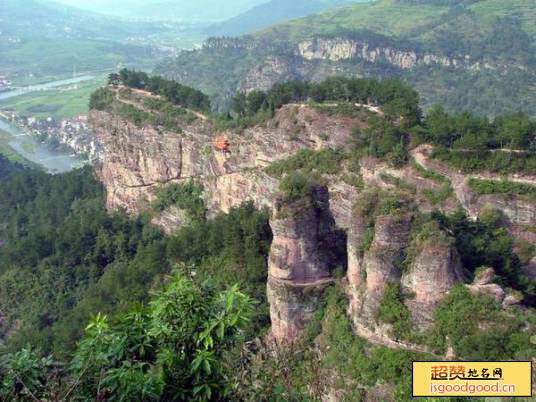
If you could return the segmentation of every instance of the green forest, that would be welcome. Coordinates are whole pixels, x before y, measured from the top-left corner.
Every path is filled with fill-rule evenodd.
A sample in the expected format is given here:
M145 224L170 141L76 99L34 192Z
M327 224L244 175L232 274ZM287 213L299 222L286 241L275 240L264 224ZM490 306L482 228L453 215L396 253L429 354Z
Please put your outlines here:
M194 181L159 187L152 207L137 217L105 210L105 191L89 167L56 176L20 167L0 156L0 338L0 397L4 400L199 400L313 401L322 399L323 370L333 370L368 387L381 380L392 384L397 401L411 398L411 381L406 375L413 360L432 360L444 354L449 342L460 359L528 360L536 351L524 326L536 324L532 308L517 312L514 318L489 297L473 295L460 285L439 305L431 328L424 331L412 325L400 288L390 287L381 303L378 321L394 324L394 336L428 346L427 354L373 345L353 333L344 292L344 262L337 272L337 284L329 289L323 305L307 327L305 336L290 350L282 350L276 355L268 354L264 338L270 326L266 287L268 254L272 238L268 210L257 210L250 202L209 219L203 199L204 188ZM317 83L293 81L279 84L269 91L235 95L232 109L224 115L206 112L216 125L224 121L238 128L246 121L266 119L285 104L301 102L326 109L333 101L335 113L348 113L348 104L367 117L367 128L354 129L348 149L305 150L273 164L265 171L280 179L280 199L288 203L311 195L315 186L326 185L322 175L339 174L344 161L356 168L362 155L381 157L394 167L409 164L409 149L421 143L435 145L433 157L469 171L528 172L533 170L536 123L524 114L509 114L492 120L467 113L450 114L436 106L425 116L420 109L418 93L402 81L336 78ZM527 306L536 304L536 287L521 271L523 249L513 241L498 211L485 211L474 221L461 210L448 214L437 211L418 214L412 228L413 244L407 251L405 264L410 264L413 247L440 232L450 234L469 280L484 266L494 267L499 285L524 298ZM370 231L377 216L402 208L397 193L366 192L362 201ZM175 105L203 110L207 97L185 87L172 85L176 98L151 88L166 99L149 102L148 107ZM187 222L170 237L151 223L152 215L173 206L186 211ZM534 197L534 188L474 179L470 184L478 194L494 193ZM110 76L110 84L147 89L145 82L161 83L165 88L167 81L124 70L122 75ZM97 90L91 100L93 108L106 110L115 100L108 88ZM419 173L452 189L447 179L421 167ZM365 112L356 103L380 105L384 115ZM474 317L493 317L494 331L479 326ZM345 384L347 394L359 401L364 391ZM357 169L351 182L362 189ZM361 246L363 253L372 244L370 235ZM317 350L310 343L319 341Z
M187 86L182 85L172 80L168 80L156 75L150 76L146 72L125 69L121 69L118 74L112 73L109 77L109 84L120 84L132 88L146 90L156 95L161 95L174 104L196 110L206 111L210 109L210 101L208 97L200 91Z
M536 82L534 71L536 31L532 23L536 15L536 4L526 0L377 0L353 4L275 25L250 35L227 38L209 38L205 47L182 53L159 63L154 72L167 77L173 77L203 90L213 96L213 103L220 107L228 105L232 94L244 87L250 87L257 80L261 86L267 80L306 79L320 79L334 73L352 76L398 78L406 80L415 86L421 96L423 109L428 110L438 102L451 112L470 110L478 114L493 117L514 110L521 110L533 117L536 104L533 88ZM327 57L310 61L301 57L300 46L309 41L341 41L342 47L348 41L355 41L359 51L353 57L331 60ZM391 57L366 57L361 53L366 49L397 53L401 60L415 56L418 62L410 68ZM269 69L273 60L278 60L279 74L274 74ZM437 62L422 62L427 56L434 58Z
M89 168L55 176L32 170L22 170L1 158L2 169L0 202L2 219L0 257L0 299L2 303L2 336L8 341L0 350L0 396L5 400L57 399L62 400L241 400L292 401L319 400L322 392L322 372L314 367L333 370L372 386L378 379L395 384L397 400L409 400L412 391L406 373L414 360L432 360L436 353L444 353L446 339L453 341L457 356L469 359L528 359L536 350L524 328L526 322L536 322L530 309L514 319L486 296L474 296L461 286L438 307L433 329L423 334L410 325L397 289L387 292L378 318L387 322L396 321L403 337L415 337L431 347L430 355L371 345L353 333L346 312L346 298L342 290L342 270L337 285L329 291L324 304L307 328L305 337L292 349L275 356L266 354L258 344L270 326L266 296L267 258L271 237L267 211L257 211L250 203L209 220L201 198L203 188L192 182L162 188L153 208L159 211L173 204L190 212L188 223L173 236L165 236L143 215L134 219L119 213L109 215L105 209L104 191ZM415 232L426 237L431 227L441 227L453 234L465 268L471 273L484 265L494 267L502 284L534 298L535 288L518 274L520 262L507 231L501 226L501 217L491 212L473 222L461 211L452 215L437 213L420 217ZM318 167L337 159L336 153L317 156L304 154L273 169L274 175L287 169L307 172L311 162ZM300 173L283 179L280 190L291 200L303 197L312 182ZM490 332L476 325L475 315L484 318L493 317L499 328ZM321 336L321 355L313 354L309 343ZM382 198L386 209L395 201L396 194ZM351 396L362 398L361 389L352 389ZM460 322L475 324L461 329Z
M0 209L3 224L0 228L0 299L2 303L1 335L8 338L0 357L0 395L3 400L26 400L32 394L49 399L56 388L66 392L62 399L124 395L125 400L156 398L176 400L210 400L210 394L224 395L225 389L219 358L244 336L259 333L269 322L265 297L266 260L271 237L267 214L247 205L207 221L203 213L193 215L189 225L172 237L166 237L155 227L148 223L148 216L131 219L120 213L109 215L105 208L104 191L89 168L55 176L32 170L22 170L2 158ZM153 333L152 340L143 338L151 325L159 331L167 331L171 338L165 340L162 333ZM134 381L132 376L144 376L150 372L155 376L151 383ZM181 318L169 313L180 311L190 316ZM126 329L133 332L122 338ZM67 392L76 387L76 394ZM140 332L135 333L134 322ZM137 385L141 388L125 389Z

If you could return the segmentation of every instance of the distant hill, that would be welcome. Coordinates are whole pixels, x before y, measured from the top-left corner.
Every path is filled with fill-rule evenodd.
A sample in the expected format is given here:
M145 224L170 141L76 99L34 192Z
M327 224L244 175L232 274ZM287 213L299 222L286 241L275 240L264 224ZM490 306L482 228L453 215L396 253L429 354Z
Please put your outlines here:
M49 38L79 38L101 40L124 40L134 35L157 33L167 29L158 25L130 22L117 18L69 6L50 0L3 0L0 4L0 12L2 37L9 35L15 35L21 38L26 38L43 36Z
M82 9L109 15L124 17L131 16L135 10L149 4L160 3L163 0L93 0L89 1L85 0L54 0L60 3Z
M109 68L116 68L119 63L148 66L164 54L149 44L131 38L149 38L156 35L173 32L173 27L147 23L136 23L102 15L56 3L31 0L1 0L0 5L0 74L9 76L12 82L27 76L52 78L72 73L74 69L79 72Z
M291 1L285 0L272 0L255 7L239 15L221 23L214 24L205 31L208 35L215 36L237 35L241 34L250 33L269 26L296 18L318 13L328 8L352 2L352 0L295 0Z
M378 0L367 4L355 4L337 8L270 27L250 35L233 38L210 39L201 50L181 53L178 58L166 60L156 68L157 72L220 97L220 104L224 104L230 95L238 90L264 89L281 80L296 79L321 79L335 74L383 77L398 77L410 82L419 90L425 109L436 103L442 103L450 110L470 110L491 116L519 109L536 116L536 2L532 0Z
M146 0L53 0L60 3L81 8L104 14L116 16L150 20L183 21L198 23L210 23L228 19L248 10L249 9L267 1L265 0Z
M181 20L191 22L221 21L235 16L266 1L267 0L228 0L224 1L220 0L180 0L170 1L168 0L146 5L133 9L131 13L134 16L143 16L147 18L152 18L166 20Z

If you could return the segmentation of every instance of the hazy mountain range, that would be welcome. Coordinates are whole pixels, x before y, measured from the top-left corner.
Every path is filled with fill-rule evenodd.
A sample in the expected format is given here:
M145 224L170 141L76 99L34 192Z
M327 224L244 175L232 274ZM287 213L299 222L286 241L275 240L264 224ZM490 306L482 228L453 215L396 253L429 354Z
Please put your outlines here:
M237 16L220 23L215 24L208 28L205 32L210 35L214 36L229 35L236 35L253 32L266 27L295 18L301 17L317 13L325 10L329 8L351 3L352 2L365 2L369 0L295 0L291 1L285 0L272 0L252 8L245 12Z
M173 1L151 0L95 0L91 1L83 0L57 0L61 3L101 13L124 17L170 20L179 20L192 22L215 21L221 21L232 17L266 1L267 0L231 0L227 1L215 0L177 0Z

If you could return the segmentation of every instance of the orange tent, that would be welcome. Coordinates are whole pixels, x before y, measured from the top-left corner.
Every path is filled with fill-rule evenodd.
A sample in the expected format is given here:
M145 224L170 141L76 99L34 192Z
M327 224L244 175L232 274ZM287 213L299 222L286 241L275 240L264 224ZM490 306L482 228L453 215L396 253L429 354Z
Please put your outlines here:
M226 136L219 136L215 138L214 142L214 146L219 150L223 152L229 152L230 143Z

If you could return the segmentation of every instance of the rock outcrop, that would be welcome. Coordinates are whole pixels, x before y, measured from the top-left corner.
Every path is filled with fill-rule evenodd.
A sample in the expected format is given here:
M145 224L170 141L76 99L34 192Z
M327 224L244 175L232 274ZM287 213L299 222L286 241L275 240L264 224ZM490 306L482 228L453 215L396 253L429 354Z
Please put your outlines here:
M467 286L471 293L476 294L481 294L492 298L496 302L500 304L504 307L520 304L523 300L523 295L520 293L513 290L505 290L498 284L494 282L496 278L496 274L493 268L483 267L476 272L473 282Z
M401 283L404 290L409 296L405 303L411 312L413 320L418 328L426 328L433 320L433 313L437 305L455 284L463 281L463 272L459 256L454 246L454 241L438 228L434 226L433 231L427 231L425 238L413 240L415 244L409 246L415 248L416 256L402 276Z
M468 67L469 55L460 59L437 55L429 53L422 53L415 50L407 49L400 49L390 46L375 45L364 41L342 38L326 38L318 37L314 39L305 41L298 44L298 54L306 60L324 60L335 61L348 60L358 58L373 63L385 62L402 69L410 69L422 65L437 64L446 67L454 67L463 66Z
M332 273L338 262L337 249L337 235L334 221L330 214L328 200L329 195L326 188L315 188L310 196L290 202L278 202L270 222L274 235L268 262L268 279L267 290L272 326L272 334L278 342L292 342L298 337L314 313L321 300L325 288L333 282Z
M253 201L257 207L272 206L278 181L264 172L264 168L277 160L288 157L305 148L319 149L327 147L345 147L349 141L353 126L364 123L354 118L329 116L317 110L296 105L286 105L266 125L246 129L243 133L227 132L231 151L223 154L214 147L213 140L219 134L209 122L200 118L178 127L176 132L146 125L140 127L117 115L109 112L91 111L89 120L98 141L103 147L102 162L99 168L99 175L107 190L107 204L110 209L123 209L131 213L140 213L155 199L154 192L160 185L192 179L199 181L205 188L205 202L210 214L228 211L246 201ZM337 197L333 205L344 228L346 216L340 216L347 208L344 199ZM352 192L352 188L333 182L334 191Z
M433 206L421 195L424 190L435 191L443 185L421 176L412 166L395 169L373 158L363 158L358 169L349 169L347 160L340 165L340 173L322 176L326 187L317 189L311 197L287 203L276 203L280 176L267 174L267 167L304 149L347 148L354 128L367 128L366 116L374 111L358 111L350 115L341 115L326 109L297 104L283 106L265 123L238 132L224 131L230 147L225 153L215 148L213 139L222 134L209 120L200 115L185 122L172 131L147 125L138 126L114 112L91 111L90 123L103 150L102 161L97 170L107 191L107 205L112 210L123 209L132 215L146 210L155 198L155 190L168 183L178 183L193 179L204 187L204 199L209 215L225 212L250 200L255 206L272 208L274 212L271 222L274 237L270 255L268 289L274 337L281 341L293 341L301 332L317 308L326 287L332 283L332 271L337 266L347 266L349 314L357 332L371 340L391 346L401 346L391 335L389 325L378 321L378 312L388 284L398 285L415 327L424 328L430 324L434 307L463 276L459 259L451 239L437 227L420 237L414 236L416 211L429 212L436 207L448 213L462 206L474 217L490 204L503 211L513 235L531 236L528 230L523 231L523 225L536 225L534 208L515 199L505 203L496 197L476 195L464 190L467 177L429 159L422 148L415 150L412 155L417 163L444 176L453 189L446 202ZM170 207L152 220L170 234L179 229L185 220L184 212L175 207ZM488 291L505 306L520 302L518 295L498 290L492 281L471 284L473 291ZM383 189L382 195L368 200L366 195L373 189ZM142 93L139 100L128 100L144 107ZM347 241L341 233L341 229L347 232Z
M505 293L503 289L497 284L492 282L495 280L495 271L491 268L486 268L481 271L477 273L473 282L473 283L467 286L470 291L474 294L483 294L489 296L499 303L503 301L505 297Z
M536 245L536 232L527 228L536 227L536 209L533 201L521 196L494 194L477 194L471 187L469 183L471 178L500 181L506 179L513 182L532 185L536 185L536 177L532 176L512 175L504 176L493 174L466 175L456 171L440 161L428 158L432 148L426 144L411 151L416 162L425 168L438 173L449 179L455 196L460 205L474 220L485 210L493 209L499 211L504 216L506 225L513 236L523 239Z
M378 321L378 315L387 286L391 284L400 288L404 298L404 303L410 312L414 326L421 329L429 326L432 322L432 315L436 306L456 283L462 280L461 265L452 240L436 227L427 231L423 238L417 236L410 241L410 232L415 229L412 222L414 206L403 202L386 215L384 207L372 205L363 207L364 199L357 201L356 210L348 237L348 278L349 314L358 333L375 335L379 341L388 344L394 341L390 336L389 326ZM379 194L376 202L383 202L389 195ZM370 216L362 216L367 212Z
M257 65L249 71L244 81L241 85L240 89L248 93L254 90L263 90L265 91L271 89L275 83L285 81L295 80L300 78L299 72L298 72L288 63L284 59L277 57L269 57L261 64Z
M357 211L354 216L354 221L349 230L348 243L348 278L349 314L354 324L358 328L381 332L382 330L376 318L386 287L390 283L394 284L400 282L402 272L401 265L404 250L407 246L409 234L411 228L412 214L408 211L397 211L396 215L379 215L374 217L374 222L372 227L365 220L371 218L363 216L364 211ZM369 210L368 213L375 213Z

